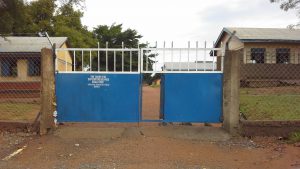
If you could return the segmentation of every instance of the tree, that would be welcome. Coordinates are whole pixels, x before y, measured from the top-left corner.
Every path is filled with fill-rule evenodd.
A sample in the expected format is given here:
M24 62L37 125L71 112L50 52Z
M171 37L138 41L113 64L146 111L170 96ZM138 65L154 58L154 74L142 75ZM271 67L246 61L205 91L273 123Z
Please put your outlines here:
M27 7L27 12L28 16L27 17L27 21L32 24L30 24L26 25L25 29L22 31L26 32L27 30L33 33L40 32L47 32L51 35L55 34L54 33L53 28L53 24L54 12L56 8L55 1L57 0L39 0L37 1L32 1Z
M129 29L123 30L122 24L113 24L110 26L104 25L100 25L96 27L93 31L101 47L106 47L107 42L109 48L121 48L123 42L125 48L139 48L137 47L143 48L147 46L147 44L139 43L139 41L142 37L137 31L133 29ZM122 52L116 52L116 71L122 71ZM114 71L114 53L109 51L108 56L108 71ZM130 70L130 52L124 52L124 71ZM146 58L145 56L148 55L148 60L149 70L152 70L152 66L154 62L152 58L155 57L155 54L151 54L146 51L143 57ZM135 56L139 56L138 55L137 51L132 58L132 70L135 71L138 69L138 58ZM106 70L106 58L102 57L104 58L100 62L100 66L101 70ZM148 81L151 78L149 74L144 74L144 81ZM92 70L97 70L98 66L97 64L93 64ZM94 56L93 63L97 63L98 58ZM100 56L104 56L107 54L104 52L100 52ZM144 58L144 67L146 61Z
M92 32L88 31L87 27L82 25L81 21L81 17L84 16L82 12L78 10L74 10L72 4L68 3L59 8L57 11L55 16L53 20L54 26L53 24L54 34L56 36L67 36L69 39L70 46L75 47L85 48L90 47L96 47L97 44Z
M93 48L97 47L97 41L100 43L101 47L105 47L106 42L108 42L108 48L121 48L123 43L125 44L124 48L143 48L147 46L147 44L139 43L139 41L142 37L136 30L132 29L123 30L122 24L114 24L110 26L102 25L97 26L93 31L89 31L86 26L82 25L81 19L83 16L82 8L84 7L84 0L39 0L31 1L28 3L24 3L23 0L2 0L6 2L5 9L0 11L0 33L9 33L18 34L22 33L37 34L40 32L47 32L51 36L66 36L71 47L78 48ZM89 53L84 53L84 61L80 57L76 57L76 69L80 70L82 65L86 66L92 64L92 70L98 70L98 56L98 52L92 52L92 62L90 63ZM122 52L116 52L116 60L114 60L114 52L108 52L108 71L114 71L114 64L116 61L116 71L122 71ZM130 52L124 52L124 71L130 71ZM132 52L132 71L136 71L138 68L138 52ZM146 50L143 57L148 56L148 60L149 70L152 70L152 66L154 62L152 58L156 55ZM99 65L102 70L106 70L106 57L102 57ZM146 74L143 79L150 79L150 74ZM107 53L100 52L100 56L104 56ZM81 9L77 7L82 7Z
M291 10L292 9L296 9L298 13L299 18L300 16L300 0L270 0L271 3L280 3L280 8L285 11ZM292 28L298 27L300 26L300 22L296 23L298 24L292 24L287 27Z
M275 3L273 2L280 3L281 3L280 8L286 11L290 10L288 9L293 9L297 8L299 9L300 0L270 0L270 2Z
M25 22L25 15L24 17L25 9L25 5L23 1L24 0L1 0L3 1L3 5L0 8L0 33L2 34L6 34L14 32L19 32L23 29L21 29Z

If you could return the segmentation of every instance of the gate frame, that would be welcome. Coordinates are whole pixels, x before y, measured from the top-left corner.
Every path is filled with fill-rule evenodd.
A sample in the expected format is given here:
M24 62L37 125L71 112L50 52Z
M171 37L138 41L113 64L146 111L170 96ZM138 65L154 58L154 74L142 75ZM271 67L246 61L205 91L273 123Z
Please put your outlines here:
M206 45L206 41L204 47L205 48L198 48L198 42L196 42L196 48L190 48L190 43L188 43L188 48L175 48L173 47L173 43L172 41L171 48L166 48L164 42L164 47L162 48L157 48L157 44L155 48L149 48L149 47L139 49L141 50L140 55L141 59L141 76L146 73L153 73L170 74L174 74L178 73L183 74L211 74L218 73L223 75L224 65L224 63L225 49L223 45L220 45L223 47L219 48L207 48ZM171 51L172 55L171 54L171 59L173 62L173 51L181 51L179 52L186 50L188 51L188 58L191 51L192 53L192 51L196 52L196 62L198 64L197 53L199 51L204 51L204 65L206 65L206 59L205 57L206 51L210 51L212 55L213 59L213 67L211 71L204 68L204 70L198 70L197 65L197 64L196 65L196 70L189 70L185 71L181 70L177 71L172 71L174 70L168 71L164 70L164 69L160 71L154 70L148 70L148 65L147 60L148 62L148 57L147 55L144 60L144 56L144 51L152 51L155 53L160 50L164 51L163 52L163 62L165 65L165 51ZM144 119L146 120L141 119L142 122L164 122L164 119L155 120L149 119ZM221 111L220 120L222 123L223 115L223 108L221 103ZM220 61L220 70L218 70L217 71L218 67L217 65L218 61ZM215 56L215 54L217 55L219 54L214 52L220 52L220 56ZM142 111L139 113L141 113L140 117L143 118ZM144 64L146 64L146 68L144 70ZM190 63L194 63L188 61L188 66L189 64ZM216 62L214 62L214 58L216 58ZM219 57L222 59L218 60L218 58ZM221 101L222 103L223 101L223 97ZM146 60L146 63L143 61ZM215 67L214 63L216 63ZM223 91L222 94L223 96ZM161 107L160 110L161 112Z
M225 48L195 48L175 48L171 47L173 48L129 48L131 49L125 48L118 48L112 49L114 48L80 48L57 48L55 51L56 54L58 50L63 51L83 51L81 50L90 51L99 51L97 52L104 51L137 51L138 53L138 67L137 72L129 72L121 71L123 72L118 71L112 72L105 70L107 71L89 71L85 72L73 71L65 71L63 72L59 71L59 73L94 73L113 74L134 74L136 73L141 75L142 77L144 73L222 73L224 74L223 68L224 70L225 65L221 64L221 70L219 71L196 71L166 71L167 70L159 71L151 71L143 70L144 62L144 51L153 50L185 50L185 49L193 51L194 50L204 50L217 51L221 51L221 58L222 56L221 62L224 63L224 56L227 51L225 53ZM140 109L139 116L142 117L142 110L141 112L142 106L142 96L140 93ZM71 66L75 67L76 62L75 58ZM55 61L55 67L57 71L57 58ZM141 77L140 87L141 85L140 90L142 90L142 79ZM225 109L223 108L223 117L226 114L224 113ZM225 96L224 89L223 91L223 97ZM153 120L155 121L162 121L164 120ZM141 119L141 122L146 121ZM224 108L224 99L223 101L223 106ZM223 87L224 88L225 83L224 82ZM225 82L225 77L224 80Z

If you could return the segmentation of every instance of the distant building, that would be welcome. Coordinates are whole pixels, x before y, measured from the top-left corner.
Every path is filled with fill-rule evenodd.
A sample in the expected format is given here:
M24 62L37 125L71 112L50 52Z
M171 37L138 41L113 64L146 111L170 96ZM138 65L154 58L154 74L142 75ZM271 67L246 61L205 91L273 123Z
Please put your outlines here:
M39 90L40 86L41 76L41 49L46 47L47 48L52 48L50 43L46 37L14 37L0 37L0 92L5 92L11 90L16 90L20 89L25 90ZM72 56L68 53L57 52L57 66L58 70L72 70ZM62 48L68 48L67 37L51 37L50 40L55 43L57 47Z
M266 87L277 86L283 84L287 84L291 85L300 84L300 29L274 28L245 28L225 27L221 32L214 46L215 47L220 47L228 43L229 50L241 50L241 85L252 87L257 87L252 84L259 84ZM218 59L218 70L220 66L220 59Z
M244 63L257 63L288 64L300 64L300 29L274 28L243 28L225 27L221 32L215 44L215 47L221 47L221 44L225 45L230 37L234 31L236 32L229 42L229 50L238 50L243 49L244 54L242 59Z
M163 69L167 71L200 71L204 71L204 70L208 71L212 71L217 69L216 64L216 62L210 61L205 61L207 62L201 61L197 61L199 62L165 62Z

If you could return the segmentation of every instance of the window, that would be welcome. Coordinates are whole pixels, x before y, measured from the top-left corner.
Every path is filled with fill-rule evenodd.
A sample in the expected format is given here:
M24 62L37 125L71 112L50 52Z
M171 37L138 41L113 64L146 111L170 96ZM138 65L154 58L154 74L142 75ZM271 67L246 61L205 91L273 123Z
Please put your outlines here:
M251 61L254 63L264 63L265 53L265 48L251 48Z
M31 76L40 76L41 71L40 70L41 65L40 60L40 58L29 58L28 61L28 75Z
M276 63L289 63L290 61L290 49L288 48L277 48L276 51Z
M0 60L1 72L1 76L8 77L16 77L17 75L17 60L12 58L3 58Z

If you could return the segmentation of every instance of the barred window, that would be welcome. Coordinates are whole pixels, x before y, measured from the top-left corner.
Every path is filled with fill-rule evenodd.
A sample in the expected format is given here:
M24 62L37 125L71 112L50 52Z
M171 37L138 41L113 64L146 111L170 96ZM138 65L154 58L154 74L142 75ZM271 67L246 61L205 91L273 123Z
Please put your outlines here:
M251 61L254 63L264 63L265 53L265 48L251 48Z
M40 58L29 58L28 61L28 75L31 76L40 76L41 71L40 70L41 65L40 60Z
M16 77L17 75L17 59L11 58L1 58L0 62L1 70L1 76L8 77Z
M276 51L276 63L289 63L290 61L290 49L288 48L277 48Z

